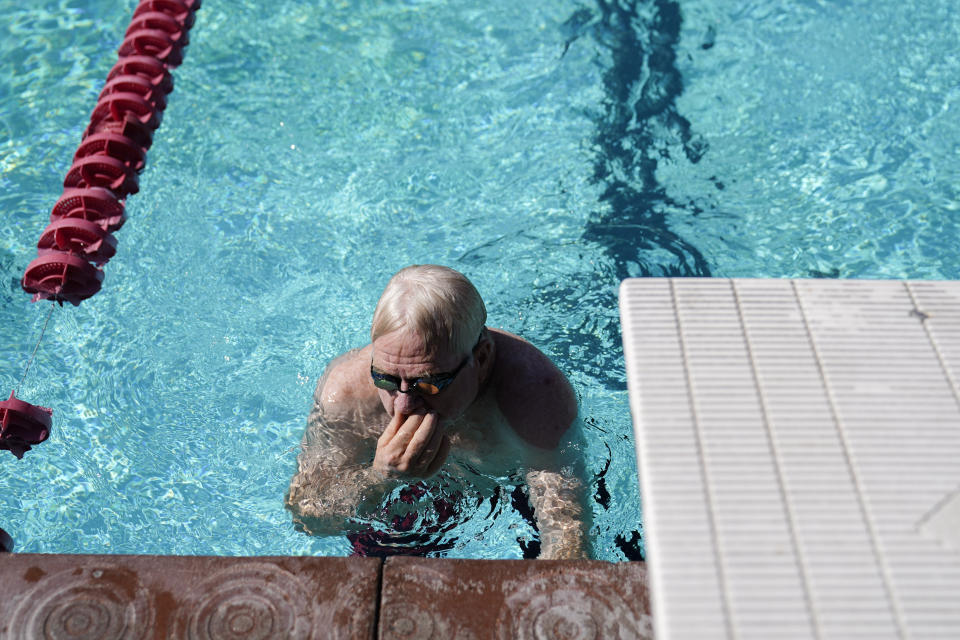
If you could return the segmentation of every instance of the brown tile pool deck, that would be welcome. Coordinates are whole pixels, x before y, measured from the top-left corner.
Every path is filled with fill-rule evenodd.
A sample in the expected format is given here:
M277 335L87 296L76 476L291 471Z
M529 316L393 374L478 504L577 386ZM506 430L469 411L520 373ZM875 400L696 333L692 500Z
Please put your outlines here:
M0 639L68 638L72 639L265 638L430 638L463 640L492 638L649 638L651 627L645 565L637 562L616 564L594 561L465 560L406 558L230 557L0 554Z

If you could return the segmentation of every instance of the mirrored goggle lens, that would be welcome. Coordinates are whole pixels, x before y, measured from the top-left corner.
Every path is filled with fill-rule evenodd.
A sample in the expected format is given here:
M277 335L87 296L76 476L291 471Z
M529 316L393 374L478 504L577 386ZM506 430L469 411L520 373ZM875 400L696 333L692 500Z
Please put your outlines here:
M419 392L425 395L435 395L439 393L441 389L435 384L431 382L423 381L417 381L415 385L415 389Z
M385 378L372 375L374 384L378 388L383 389L389 391L393 391L399 388L398 384L395 381Z
M445 385L444 381L437 381L415 380L410 389L424 395L438 395ZM373 377L374 385L378 388L390 391L400 390L400 387L397 381L375 375Z

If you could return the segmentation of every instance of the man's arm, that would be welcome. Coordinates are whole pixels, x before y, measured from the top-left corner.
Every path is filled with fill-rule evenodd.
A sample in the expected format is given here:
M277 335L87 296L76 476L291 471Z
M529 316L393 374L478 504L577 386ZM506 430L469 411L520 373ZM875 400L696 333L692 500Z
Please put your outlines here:
M449 439L443 432L436 414L409 415L396 414L383 431L378 433L386 415L375 393L366 395L363 390L370 388L367 365L370 356L361 351L348 354L330 364L318 385L298 461L298 469L291 481L284 505L293 513L295 523L309 534L322 535L342 533L349 528L348 519L378 506L384 494L389 492L398 482L433 475L443 463L449 451Z
M369 431L364 403L353 395L349 361L352 354L348 354L330 364L318 384L297 460L298 468L291 480L284 504L293 514L294 522L309 534L316 535L341 534L348 528L348 519L358 513L358 507L367 500L377 501L389 488L383 475L373 469L370 464L376 444L376 434Z
M549 470L538 470L530 471L525 475L531 502L540 532L541 548L540 559L579 559L592 557L588 536L589 522L584 483L568 468L557 471Z
M585 483L581 478L585 471L581 425L577 419L578 407L576 396L567 378L542 352L516 336L502 334L498 341L498 364L507 370L500 373L500 379L510 382L498 386L498 403L514 430L528 444L526 481L541 537L541 558L547 559L591 557L588 536L591 512L587 499Z
M383 482L382 477L367 464L336 467L331 464L315 463L304 455L307 450L305 444L305 450L298 459L298 471L292 478L284 504L291 512L296 525L310 535L333 535L345 533L349 529L348 519L358 513L358 507L369 498L381 495L386 489L378 486Z

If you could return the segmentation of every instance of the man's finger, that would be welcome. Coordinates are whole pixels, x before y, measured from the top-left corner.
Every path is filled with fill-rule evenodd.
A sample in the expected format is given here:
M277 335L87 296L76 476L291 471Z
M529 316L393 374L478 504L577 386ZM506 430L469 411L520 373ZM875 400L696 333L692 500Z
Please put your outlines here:
M393 439L400 427L404 422L407 416L398 412L394 414L389 423L378 439L378 442L385 443Z
M398 446L405 450L408 449L411 441L415 436L425 419L424 414L410 414L405 417L392 439L391 444Z
M433 460L427 468L425 477L429 477L438 471L444 463L449 452L450 448L450 439L444 434L441 439L441 443L436 455Z
M416 426L415 431L411 433L406 445L406 456L410 461L415 462L421 456L436 432L440 431L438 418L435 413L431 412L422 416L422 420ZM402 428L398 436L405 435Z
M441 445L442 440L444 436L443 429L436 428L422 450L417 456L414 463L418 467L428 467L434 459ZM411 446L414 444L412 441Z

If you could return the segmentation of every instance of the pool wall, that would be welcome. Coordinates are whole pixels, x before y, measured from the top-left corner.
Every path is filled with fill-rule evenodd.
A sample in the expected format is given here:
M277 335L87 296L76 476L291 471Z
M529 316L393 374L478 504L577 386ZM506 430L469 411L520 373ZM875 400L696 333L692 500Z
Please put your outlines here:
M0 554L0 638L256 638L622 638L651 638L645 564L637 562L613 564L596 561L455 560L411 558L249 557L245 558L164 556Z

